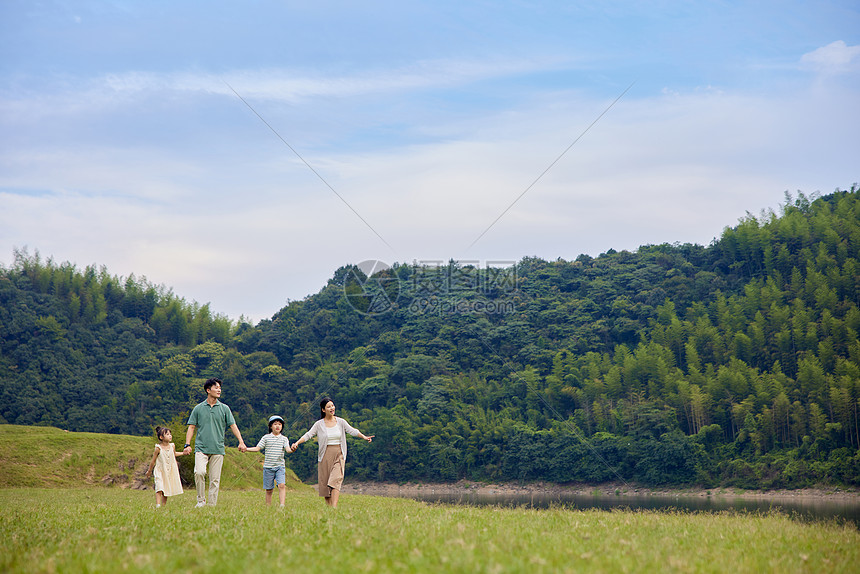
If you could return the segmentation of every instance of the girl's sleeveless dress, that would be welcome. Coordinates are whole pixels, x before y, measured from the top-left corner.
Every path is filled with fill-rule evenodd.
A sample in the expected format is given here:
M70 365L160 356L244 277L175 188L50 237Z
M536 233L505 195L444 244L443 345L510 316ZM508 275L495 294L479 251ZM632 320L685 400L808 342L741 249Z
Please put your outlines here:
M153 474L155 481L155 490L163 492L166 497L177 495L183 493L177 464L175 456L175 446L171 442L168 450L158 443L158 446L160 450L154 467Z

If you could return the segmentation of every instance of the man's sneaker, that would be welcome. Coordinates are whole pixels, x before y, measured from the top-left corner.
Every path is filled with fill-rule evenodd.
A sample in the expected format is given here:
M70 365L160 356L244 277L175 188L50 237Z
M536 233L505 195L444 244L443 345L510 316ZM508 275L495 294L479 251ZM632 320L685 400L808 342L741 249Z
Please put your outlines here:
M195 507L196 508L202 508L206 506L205 502L198 502Z

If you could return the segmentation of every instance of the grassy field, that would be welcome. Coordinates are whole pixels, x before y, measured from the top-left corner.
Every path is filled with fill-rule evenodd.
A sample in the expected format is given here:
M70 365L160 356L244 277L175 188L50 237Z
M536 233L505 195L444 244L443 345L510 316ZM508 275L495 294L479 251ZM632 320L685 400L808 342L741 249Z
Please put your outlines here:
M344 494L338 509L332 510L308 487L292 477L286 510L264 506L259 454L228 452L218 507L196 509L193 491L172 498L166 507L155 510L153 490L138 490L155 440L147 438L67 432L53 428L0 426L0 572L238 572L267 570L316 573L329 569L350 572L857 572L860 561L860 533L856 528L829 523L803 523L783 515L695 514L591 510L440 506L410 500Z
M152 488L152 480L144 476L153 453L157 438L91 433L69 432L51 427L35 427L0 424L0 488L19 487L76 487L96 485L130 488ZM262 484L262 455L258 453L239 453L236 448L227 449L222 475L222 486L228 488L260 488ZM181 465L186 466L185 477L192 481L193 456L177 457ZM309 489L288 469L287 484L290 489ZM174 436L177 449L181 449L185 436L183 432Z
M75 489L0 489L0 572L221 572L268 571L317 573L329 569L351 572L856 572L860 553L860 534L856 529L828 524L804 524L783 516L744 516L728 514L682 514L525 509L430 505L416 501L355 495L343 497L337 510L328 509L320 498L304 491L290 493L286 510L264 506L262 491L225 491L215 508L195 509L192 492L173 498L167 507L155 510L152 493L128 489L91 487Z

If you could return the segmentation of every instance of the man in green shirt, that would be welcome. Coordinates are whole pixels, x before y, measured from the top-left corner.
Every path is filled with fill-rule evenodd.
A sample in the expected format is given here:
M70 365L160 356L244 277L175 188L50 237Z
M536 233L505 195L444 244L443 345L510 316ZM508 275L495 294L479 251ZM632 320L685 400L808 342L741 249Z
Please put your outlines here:
M246 451L246 446L229 407L220 401L222 380L210 378L203 384L208 398L194 407L189 418L185 447L182 454L191 454L191 441L196 428L197 434L195 445L195 463L194 472L197 495L197 508L207 505L206 488L206 476L208 464L210 483L208 501L209 506L216 506L220 483L220 478L225 451L224 438L225 432L228 427L239 441L238 447L241 453Z

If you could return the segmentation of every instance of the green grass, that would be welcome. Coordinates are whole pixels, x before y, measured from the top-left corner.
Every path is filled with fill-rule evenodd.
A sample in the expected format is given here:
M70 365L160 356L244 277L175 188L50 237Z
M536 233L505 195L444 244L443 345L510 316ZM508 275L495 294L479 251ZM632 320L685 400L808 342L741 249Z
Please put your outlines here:
M264 505L263 491L223 491L216 508L195 509L193 492L172 498L167 507L155 510L153 493L119 488L83 488L75 489L0 489L0 572L241 572L249 570L316 574L327 569L350 572L855 572L860 556L860 534L855 528L831 523L802 523L780 515L758 516L557 509L545 510L433 505L411 500L345 494L338 509L329 509L320 498L306 491L289 493L286 511Z
M155 438L68 432L53 428L0 425L0 572L243 572L249 570L316 574L327 569L350 572L856 572L860 557L860 533L853 527L827 523L801 523L783 515L691 514L651 512L440 506L404 499L343 495L338 510L329 509L311 488L290 477L287 510L264 506L260 455L228 449L218 507L196 509L193 488L170 500L166 507L155 510L151 480L143 479Z
M152 487L152 479L146 479L145 474L156 443L156 438L94 433L70 432L51 427L34 427L14 425L0 425L0 488L21 487L50 487L115 486L131 488ZM239 453L237 449L229 448L226 453L221 482L224 489L256 489L262 486L262 455L258 453ZM287 473L287 487L292 490L308 489L288 468ZM191 480L194 456L177 457L181 465L187 468L186 476ZM181 438L174 437L174 442L184 441L184 430Z

